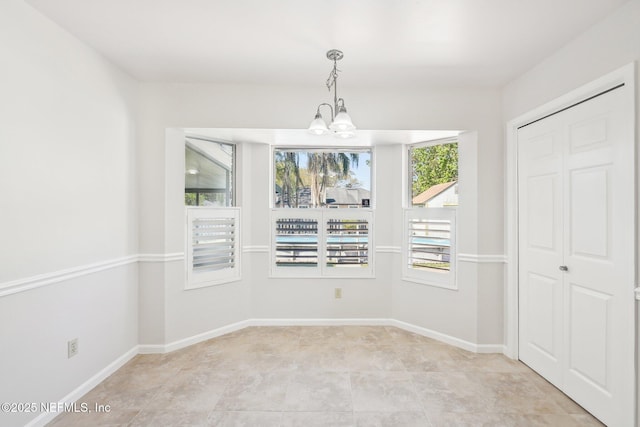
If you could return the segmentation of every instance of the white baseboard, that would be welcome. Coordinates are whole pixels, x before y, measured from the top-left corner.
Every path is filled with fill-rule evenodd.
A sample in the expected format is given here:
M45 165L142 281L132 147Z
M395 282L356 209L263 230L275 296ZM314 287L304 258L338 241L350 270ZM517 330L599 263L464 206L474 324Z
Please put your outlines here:
M97 373L74 390L58 401L59 407L64 407L64 404L69 404L75 402L119 369L139 353L139 347L135 346ZM44 426L61 413L54 412L45 412L29 422L25 427L37 427Z
M138 346L139 355L140 354L160 354L165 353L167 352L166 348L168 347L165 345L158 345L142 344Z
M505 348L503 344L497 344L493 345L485 344L477 344L464 340L439 332L429 329L393 319L389 319L391 325L429 338L434 339L453 346L469 351L477 353L499 353L504 354Z
M477 345L477 349L476 353L487 354L494 354L492 353L502 354L508 357L514 359L507 355L507 349L505 345L501 344L481 344Z
M174 351L226 334L242 329L250 325L250 320L245 320L228 325L195 335L163 345L139 345L139 354L146 354L165 353Z
M366 326L388 326L391 319L377 318L339 318L335 319L325 318L287 318L281 319L259 318L257 319L249 319L250 326L345 326L349 325Z
M506 354L506 347L502 344L477 344L429 329L394 319L381 318L276 318L256 318L238 322L173 342L166 345L138 345L138 353L143 354L150 354L165 353L173 351L251 326L345 326L349 325L362 326L392 326L430 338L465 350L477 353L495 353Z

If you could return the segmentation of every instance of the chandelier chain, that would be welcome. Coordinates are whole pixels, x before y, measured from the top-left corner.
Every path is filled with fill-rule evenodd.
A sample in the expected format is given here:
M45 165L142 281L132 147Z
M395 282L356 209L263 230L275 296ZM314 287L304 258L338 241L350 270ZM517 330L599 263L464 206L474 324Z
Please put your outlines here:
M334 60L334 66L326 82L326 85L329 91L331 91L332 85L333 87L336 83L338 77L338 73L342 70L337 70L337 62L338 61Z

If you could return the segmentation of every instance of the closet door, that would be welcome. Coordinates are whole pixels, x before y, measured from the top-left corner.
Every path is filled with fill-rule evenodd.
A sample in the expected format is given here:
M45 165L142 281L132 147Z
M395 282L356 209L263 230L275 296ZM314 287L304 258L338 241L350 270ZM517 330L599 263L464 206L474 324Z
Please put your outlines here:
M563 348L563 275L559 268L563 262L563 150L562 131L559 117L554 116L522 129L518 133L519 214L519 299L520 359L560 388L562 383Z
M628 122L623 100L623 89L619 88L520 129L518 145L519 152L520 306L520 358L601 420L610 425L629 425L633 422L635 385L634 352L635 203L633 127Z

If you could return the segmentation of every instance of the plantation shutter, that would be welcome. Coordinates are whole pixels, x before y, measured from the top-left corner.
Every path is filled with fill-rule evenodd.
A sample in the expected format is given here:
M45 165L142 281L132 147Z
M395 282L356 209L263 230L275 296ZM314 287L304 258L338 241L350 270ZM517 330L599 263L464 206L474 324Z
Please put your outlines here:
M275 257L277 266L318 267L318 223L317 219L309 218L278 218L276 222Z
M370 249L373 245L370 231L373 223L373 212L369 209L272 209L272 254L271 277L373 277L373 257Z
M456 248L455 234L456 229L455 218L456 210L452 208L412 208L405 211L404 262L403 274L405 279L449 288L456 288L455 276Z
M239 246L239 208L187 208L188 233L187 240L187 281L188 287L200 287L240 279L239 263L240 259Z
M326 233L326 267L368 267L368 262L369 220L361 218L350 218L346 219L330 218L326 224L327 228Z

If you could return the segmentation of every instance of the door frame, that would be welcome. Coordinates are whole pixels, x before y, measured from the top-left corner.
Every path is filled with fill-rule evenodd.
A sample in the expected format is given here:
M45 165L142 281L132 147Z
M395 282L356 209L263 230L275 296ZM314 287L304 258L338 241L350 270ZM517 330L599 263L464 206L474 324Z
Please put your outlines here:
M619 90L624 90L624 101L627 105L626 113L634 127L635 155L635 167L636 183L638 179L638 165L640 164L635 109L635 63L631 63L530 111L508 122L506 127L505 216L506 223L505 236L505 243L507 259L506 272L505 301L505 355L513 359L519 359L518 346L519 297L518 293L519 285L518 270L519 263L518 242L518 143L517 133L519 127L553 114L620 84L625 86ZM639 286L638 281L638 243L640 239L638 235L638 191L640 186L636 184L634 202L636 221L634 232L636 252L634 286L637 290ZM636 364L638 364L638 330L637 326L638 308L636 304L636 321L634 325ZM636 377L636 391L639 387L637 375ZM640 299L639 291L635 298ZM636 373L640 370L636 367Z

